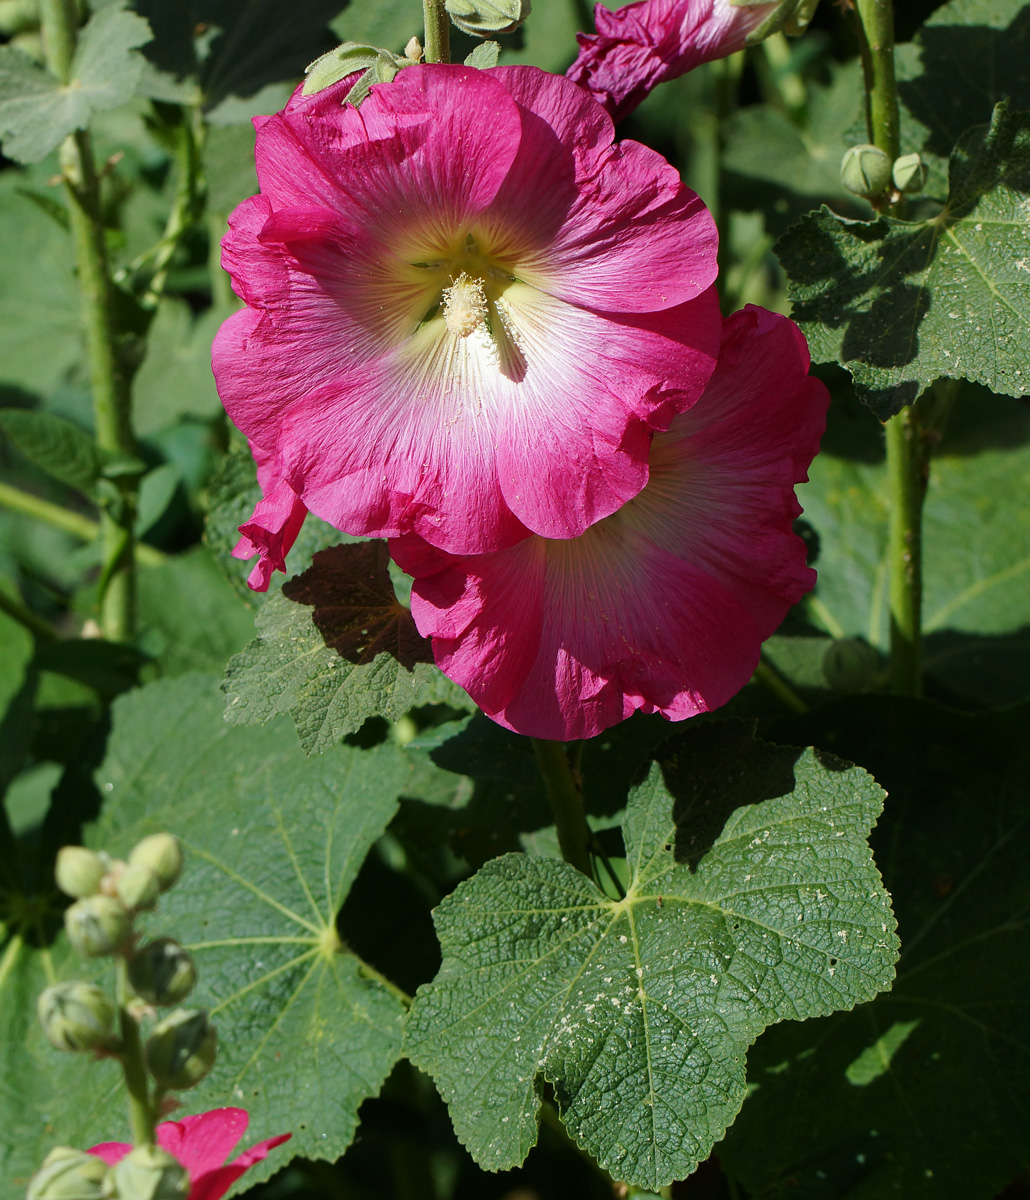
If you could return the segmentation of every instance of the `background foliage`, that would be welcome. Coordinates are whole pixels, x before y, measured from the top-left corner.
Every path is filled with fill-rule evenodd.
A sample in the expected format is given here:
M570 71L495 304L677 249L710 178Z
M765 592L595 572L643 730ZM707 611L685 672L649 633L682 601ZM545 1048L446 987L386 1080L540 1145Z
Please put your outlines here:
M75 840L121 852L143 833L168 827L186 840L190 875L150 925L191 945L224 1048L214 1077L187 1100L189 1111L237 1102L251 1111L253 1140L292 1128L295 1139L246 1178L263 1200L611 1196L611 1185L575 1142L620 1176L653 1188L703 1162L675 1196L878 1200L889 1195L1013 1200L1027 1194L1030 1059L1027 726L1030 709L1030 390L1028 73L1030 8L1017 0L922 0L897 6L903 147L927 158L931 181L902 218L879 216L838 182L843 149L867 138L849 6L824 5L803 40L776 39L657 89L621 130L664 152L718 215L724 310L752 301L796 315L834 397L822 453L799 493L818 585L767 645L762 672L721 714L680 729L639 716L585 746L579 764L591 822L612 870L601 890L563 863L529 744L485 720L436 670L405 609L405 584L376 543L354 543L311 518L268 598L249 593L229 551L256 492L250 457L222 415L207 363L212 333L236 303L217 257L226 214L255 188L250 117L282 106L304 65L343 38L400 50L422 21L414 0L205 0L94 4L67 86L43 72L34 4L3 0L0 63L0 248L0 592L41 622L33 632L0 608L0 1197L13 1199L54 1139L82 1145L124 1133L113 1069L54 1054L35 1029L34 995L72 969L51 874L56 847ZM130 646L97 637L98 522L113 464L96 446L66 208L54 181L60 139L88 122L103 178L106 246L125 297L140 470L140 637ZM885 697L888 481L878 420L925 391L938 405L925 517L926 699ZM522 31L502 39L504 60L564 71L591 16L579 0L541 0ZM151 307L141 301L170 210L186 212ZM752 926L743 907L783 880L792 888L773 928ZM873 822L872 843L903 946L893 991L868 999L893 971L893 924L863 837ZM692 1151L662 1169L663 1128L689 1114ZM601 1024L605 1049L590 1060L579 1028ZM789 933L798 913L822 935L804 946ZM673 983L680 1009L644 1012ZM182 201L184 152L192 145L194 191ZM804 829L784 834L782 815L802 809ZM689 1072L703 1057L716 1065L703 1086ZM473 45L455 33L455 58Z

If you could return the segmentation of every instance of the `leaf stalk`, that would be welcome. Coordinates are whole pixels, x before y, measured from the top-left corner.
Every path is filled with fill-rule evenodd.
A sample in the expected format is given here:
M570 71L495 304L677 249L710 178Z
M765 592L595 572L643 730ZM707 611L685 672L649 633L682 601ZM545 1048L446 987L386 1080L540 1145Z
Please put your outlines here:
M580 790L573 777L564 743L534 738L532 742L537 763L543 779L555 822L563 859L590 878L594 878L589 850L592 834L587 824Z

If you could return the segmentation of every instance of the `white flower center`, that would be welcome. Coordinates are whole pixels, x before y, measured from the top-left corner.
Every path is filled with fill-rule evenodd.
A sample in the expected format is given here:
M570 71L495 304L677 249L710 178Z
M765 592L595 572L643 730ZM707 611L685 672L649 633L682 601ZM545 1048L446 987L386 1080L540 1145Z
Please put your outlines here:
M442 296L444 320L448 330L457 337L467 338L485 323L488 311L487 299L482 278L471 277L462 271L450 287L443 289Z

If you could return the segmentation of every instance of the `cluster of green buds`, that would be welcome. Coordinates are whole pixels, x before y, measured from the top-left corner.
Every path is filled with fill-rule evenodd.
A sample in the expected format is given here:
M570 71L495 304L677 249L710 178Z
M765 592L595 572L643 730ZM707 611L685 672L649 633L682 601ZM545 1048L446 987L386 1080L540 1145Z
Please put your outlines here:
M58 854L54 877L59 887L74 900L65 913L66 932L73 949L84 958L114 957L118 974L117 1003L97 984L74 980L53 984L39 996L37 1010L45 1036L58 1051L89 1051L122 1059L127 1078L149 1074L145 1108L151 1129L166 1102L167 1093L192 1088L207 1076L216 1060L216 1032L204 1010L179 1007L195 987L197 972L189 952L170 936L143 940L135 927L139 915L153 909L161 895L177 884L183 869L183 852L177 838L160 833L139 841L124 861L80 846L65 846ZM30 1183L27 1200L185 1200L190 1188L188 1172L166 1151L144 1141L111 1168L94 1156L63 1147L52 1151ZM141 1042L139 1026L142 1021L154 1022L148 1036ZM174 1009L161 1019L154 1010Z
M874 202L895 202L904 194L914 195L922 191L928 179L928 168L918 153L910 153L893 160L882 150L872 144L862 144L849 147L841 162L841 181L846 188L853 193Z

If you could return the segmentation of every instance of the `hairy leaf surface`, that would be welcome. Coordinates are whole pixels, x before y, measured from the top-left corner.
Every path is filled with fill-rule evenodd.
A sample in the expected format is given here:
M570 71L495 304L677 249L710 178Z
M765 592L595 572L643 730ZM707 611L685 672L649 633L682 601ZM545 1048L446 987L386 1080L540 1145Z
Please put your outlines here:
M688 828L704 809L703 797L680 771L711 738L724 747L725 735L714 724L666 744L646 780L632 793L623 828L631 874L625 900L612 901L564 861L510 854L490 862L442 904L435 914L444 960L436 980L419 990L406 1032L408 1057L431 1073L448 1104L458 1136L483 1167L504 1170L521 1162L536 1140L541 1080L551 1083L565 1124L577 1141L618 1178L653 1189L692 1172L734 1118L744 1098L746 1049L768 1024L847 1009L890 986L897 946L889 903L865 840L884 795L865 772L818 756L745 743L714 769L723 782L714 792L741 802L700 861L680 840L673 806Z
M851 372L860 395L882 419L913 401L938 377L970 379L1002 393L1020 396L1030 392L1030 121L1030 113L1010 113L999 104L990 125L977 127L962 138L951 158L949 195L943 210L932 218L911 222L884 216L870 223L845 220L825 208L806 217L779 242L778 253L788 276L793 315L807 335L815 362L838 362Z

